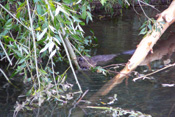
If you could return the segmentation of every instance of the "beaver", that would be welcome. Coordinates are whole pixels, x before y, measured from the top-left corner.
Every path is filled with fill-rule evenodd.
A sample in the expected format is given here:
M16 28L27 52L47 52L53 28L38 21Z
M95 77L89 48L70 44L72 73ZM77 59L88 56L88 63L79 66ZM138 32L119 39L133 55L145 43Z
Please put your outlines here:
M103 55L98 55L90 57L85 56L79 57L77 57L78 63L81 69L83 70L87 70L91 68L91 67L102 66L107 64L111 62L115 58L120 55L131 55L133 54L135 50L127 50L129 51L125 51L120 53L115 54Z

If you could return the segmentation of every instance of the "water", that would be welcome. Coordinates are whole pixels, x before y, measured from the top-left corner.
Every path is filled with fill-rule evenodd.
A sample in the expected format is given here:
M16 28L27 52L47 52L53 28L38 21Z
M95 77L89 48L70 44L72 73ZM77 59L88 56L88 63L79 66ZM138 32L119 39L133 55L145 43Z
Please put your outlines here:
M162 84L168 83L170 84L175 83L175 71L174 73L175 68L171 68L162 71L151 76L155 80L141 80L134 82L131 80L135 77L133 75L129 76L128 85L124 82L118 85L113 89L105 96L101 96L97 97L93 100L91 99L94 94L96 94L103 85L114 76L114 74L106 76L93 72L89 71L77 72L78 77L83 90L84 91L89 90L83 100L90 100L94 102L92 105L95 106L120 107L124 109L133 110L152 115L154 117L175 117L175 92L174 94L175 87L162 87ZM97 55L112 54L134 49L141 39L141 36L138 36L139 31L138 29L144 21L144 17L139 17L131 10L127 10L123 12L123 16L109 20L103 21L94 22L85 27L87 34L89 29L93 29L96 37L99 39L99 46L92 51L92 55ZM73 106L71 101L68 105L59 107L57 103L47 102L42 107L31 112L20 112L17 116L56 116L61 117L70 115L75 117L90 116L113 116L108 113L101 113L103 112L98 110L92 109L82 109L81 107L77 106L70 111ZM13 95L9 102L5 101L6 99L7 93L5 93L7 89L1 88L1 92L4 97L1 96L2 101L0 103L0 116L13 116L13 107L17 98L17 95ZM161 68L166 57L162 60L158 60L150 65L154 70ZM113 63L127 62L130 55L127 56L121 56L120 55L121 59L117 58ZM117 101L110 105L103 104L110 101L109 97L113 97L117 93ZM137 67L136 71L139 71L139 73L143 73L143 71L149 69L145 66ZM153 16L157 13L148 8L145 8L146 12ZM68 77L68 82L75 83L72 73ZM168 33L164 35L163 38L167 38L169 34L169 30L165 32ZM170 58L173 63L173 59L174 55ZM10 94L20 94L20 91L15 93ZM161 45L158 47L166 47L165 45ZM77 89L76 84L73 90ZM82 102L78 105L85 105ZM137 12L141 12L139 8ZM78 97L76 94L75 98ZM155 56L151 58L156 58Z

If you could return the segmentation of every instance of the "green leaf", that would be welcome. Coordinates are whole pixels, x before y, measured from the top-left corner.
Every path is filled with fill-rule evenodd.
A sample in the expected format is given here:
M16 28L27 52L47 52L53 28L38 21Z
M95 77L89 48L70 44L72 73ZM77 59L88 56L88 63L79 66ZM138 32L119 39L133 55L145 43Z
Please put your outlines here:
M40 4L37 4L37 13L40 15L42 15L44 12Z
M12 27L12 19L9 19L5 24L5 28L6 30L10 30Z
M81 15L82 19L85 19L86 17L86 11L83 11Z
M39 69L39 70L41 73L46 75L48 73L42 69Z
M92 16L90 12L87 12L87 14L91 21L92 21Z
M49 57L51 59L56 53L56 49L53 51L52 51Z
M47 43L43 49L41 49L40 53L41 53L45 51L49 48L50 44L51 43Z
M121 0L118 0L118 2L122 7L123 5L121 4L123 4Z
M43 37L47 31L47 28L45 28L41 34L37 33L37 41L40 41Z
M82 8L82 14L81 15L82 19L85 19L86 17L86 7L84 5Z
M101 3L104 7L104 4L108 1L106 0L100 0Z
M151 23L149 23L148 27L152 32L152 27Z
M34 0L34 3L38 2L40 0Z
M24 58L20 60L18 64L25 63L23 62L27 59L25 58Z
M139 35L144 34L146 34L146 28L144 28L140 31Z
M138 29L141 29L145 27L147 22L143 23L143 25Z
M74 16L71 17L73 18L75 22L83 22L81 20Z

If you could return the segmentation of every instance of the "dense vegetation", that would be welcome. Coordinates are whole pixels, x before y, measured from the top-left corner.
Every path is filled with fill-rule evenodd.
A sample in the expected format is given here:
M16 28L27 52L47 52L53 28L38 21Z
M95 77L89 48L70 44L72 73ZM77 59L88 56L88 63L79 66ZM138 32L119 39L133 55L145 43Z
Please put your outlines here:
M81 87L76 76L73 64L75 65L77 69L80 69L76 60L76 55L88 55L89 50L86 47L91 46L94 39L94 35L90 36L84 37L84 32L82 27L90 21L92 21L92 16L91 11L94 7L89 5L94 1L90 0L47 0L5 0L1 0L0 5L0 53L1 61L8 60L9 65L14 67L13 73L9 78L5 73L2 68L0 69L1 73L3 73L8 82L12 84L10 78L15 78L14 76L18 74L24 74L22 79L25 84L31 84L30 88L26 94L26 101L22 104L17 104L16 111L18 111L27 105L31 104L36 100L39 106L46 100L56 100L62 103L64 103L73 98L69 95L63 93L73 86L67 83L66 82L66 73L70 68L74 75L77 84L79 88L80 93L82 92ZM126 1L119 0L116 2L115 0L109 1L105 0L101 0L102 5L106 5L105 6L106 11L113 11L112 5L117 3L122 7L128 7L132 1ZM64 60L68 61L69 66L64 70L66 72L60 73L59 71L55 71L55 63ZM11 67L7 67L6 70L12 69ZM146 29L141 32L142 34Z

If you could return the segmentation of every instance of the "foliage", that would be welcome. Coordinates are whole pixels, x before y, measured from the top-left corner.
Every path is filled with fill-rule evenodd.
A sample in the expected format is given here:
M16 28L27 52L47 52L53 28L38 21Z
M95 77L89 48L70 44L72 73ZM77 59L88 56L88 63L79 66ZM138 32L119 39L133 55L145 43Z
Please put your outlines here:
M131 4L130 1L126 0L100 0L101 4L103 5L106 12L110 12L112 17L115 13L114 9L116 8L114 7L119 7L120 9L120 13L122 14L122 9L121 8L128 8L130 5Z
M152 18L151 20L151 18L149 19L143 23L144 24L140 27L140 31L139 35L144 34L142 35L148 34L148 35L152 33L152 32L154 29L157 33L157 30L160 34L161 33L161 29L163 26L162 25L166 23L164 21L160 22L156 22L156 20Z
M87 46L92 42L91 38L84 38L84 32L81 26L85 25L84 20L87 24L92 18L91 13L91 9L88 1L84 0L78 0L80 1L72 0L73 1L65 0L62 1L58 0L33 0L29 2L28 0L24 0L18 1L12 0L6 1L4 0L0 2L0 47L1 45L0 54L1 58L7 58L10 64L14 66L16 69L10 78L15 78L14 76L19 73L24 73L23 82L27 84L31 83L32 85L30 89L27 93L27 96L31 96L31 98L27 98L26 102L20 104L16 107L22 107L31 104L35 100L40 105L46 100L51 100L56 99L61 103L65 103L65 101L70 99L69 96L63 96L63 92L71 88L71 86L65 83L66 73L69 68L62 74L55 70L55 60L60 61L64 60L65 54L69 58L69 53L65 53L68 47L65 43L66 38L80 53L87 54L88 50L85 49L85 46ZM43 61L47 63L46 65L41 64ZM16 113L22 108L17 108Z

